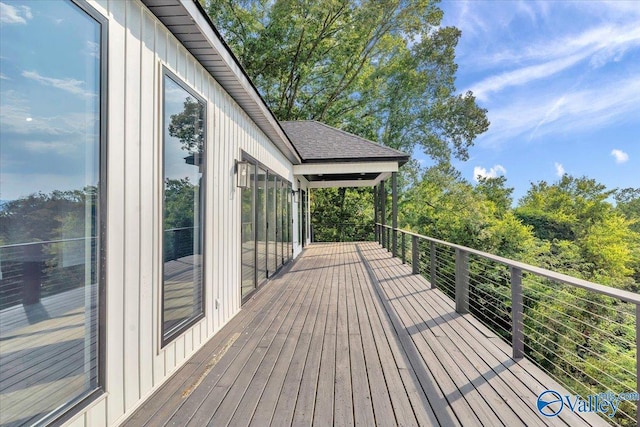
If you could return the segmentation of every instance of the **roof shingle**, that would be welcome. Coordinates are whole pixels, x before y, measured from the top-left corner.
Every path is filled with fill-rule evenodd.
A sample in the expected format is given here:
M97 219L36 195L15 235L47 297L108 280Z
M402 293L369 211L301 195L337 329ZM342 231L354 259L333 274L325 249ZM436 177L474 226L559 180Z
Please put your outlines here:
M332 127L317 121L280 121L282 127L302 158L303 163L326 162L385 161L395 160L403 164L408 161L410 156L397 150L381 145L358 136Z

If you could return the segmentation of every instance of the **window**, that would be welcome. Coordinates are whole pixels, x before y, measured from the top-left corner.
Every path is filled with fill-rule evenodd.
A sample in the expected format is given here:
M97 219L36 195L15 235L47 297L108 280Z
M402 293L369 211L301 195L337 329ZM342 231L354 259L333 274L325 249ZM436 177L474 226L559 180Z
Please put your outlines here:
M15 1L3 3L0 31L0 71L2 78L0 89L0 300L0 425L30 425L50 422L100 395L103 381L102 337L99 332L104 313L101 295L103 246L104 177L105 81L106 20L83 2Z
M292 205L292 198L293 194L292 191L292 187L290 183L288 183L287 188L287 235L287 255L286 259L291 261L293 254L293 228Z
M203 245L205 153L205 129L206 103L169 71L164 71L163 114L163 254L162 319L163 346L198 320L204 316L204 268Z
M277 257L277 229L276 198L277 176L270 174L268 176L267 210L268 220L267 226L268 238L268 252L267 256L268 266L268 276L270 277L274 275L278 268Z
M258 168L256 202L256 229L257 247L256 254L257 276L257 284L259 284L267 278L267 190L267 171L259 166Z
M256 234L255 236L256 228L254 223L256 216L255 205L256 187L255 182L256 176L255 172L256 166L252 163L249 167L250 173L250 187L241 189L241 217L242 215L241 227L241 299L245 298L256 288Z
M251 179L251 187L241 191L241 220L242 224L241 239L241 295L243 300L268 277L272 277L282 266L291 259L292 248L291 239L292 229L288 224L291 218L291 183L267 169L259 162L244 152L241 159L250 163Z

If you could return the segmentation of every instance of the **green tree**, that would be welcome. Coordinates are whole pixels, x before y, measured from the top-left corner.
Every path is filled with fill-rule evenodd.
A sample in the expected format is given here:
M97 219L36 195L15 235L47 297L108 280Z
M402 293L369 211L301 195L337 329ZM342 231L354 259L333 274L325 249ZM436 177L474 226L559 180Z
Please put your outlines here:
M640 188L625 188L616 190L614 194L614 198L616 202L616 209L624 215L627 219L632 221L631 227L635 232L640 232Z
M321 196L315 196L318 191L314 189L311 207L312 215L312 223L314 231L314 240L319 242L326 241L362 241L374 239L373 213L373 194L370 188L343 188L322 189Z
M558 182L551 184L543 181L532 185L528 192L521 200L515 211L517 217L532 227L536 236L550 244L550 254L540 260L548 267L591 280L606 281L617 287L634 287L633 283L624 279L636 276L639 262L638 244L640 236L633 228L634 220L623 217L623 213L633 212L633 192L625 192L626 198L629 202L616 210L608 200L615 192L607 189L604 185L586 177L576 178L565 174Z
M475 187L475 191L482 196L489 202L493 203L499 215L503 215L510 211L513 200L512 195L514 189L506 186L506 176L500 176L495 178L487 177L479 177L477 185Z
M452 155L465 160L475 137L489 128L485 110L478 107L472 94L456 95L454 86L455 64L455 49L460 33L456 28L439 27L443 12L431 1L328 0L312 2L300 0L244 1L208 0L209 14L232 48L268 104L280 120L315 119L408 152L417 145L435 159L447 162Z
M182 179L165 179L164 220L164 226L165 230L177 228L189 227L193 227L194 223L194 207L196 191L194 186L187 177Z

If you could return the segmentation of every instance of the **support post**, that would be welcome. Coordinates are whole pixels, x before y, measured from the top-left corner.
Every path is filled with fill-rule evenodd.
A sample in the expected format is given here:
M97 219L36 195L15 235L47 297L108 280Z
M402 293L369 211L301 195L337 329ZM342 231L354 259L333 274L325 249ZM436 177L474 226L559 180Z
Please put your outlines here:
M398 222L397 220L398 214L397 197L398 199L397 188L397 172L392 172L392 253L393 257L397 257L397 232Z
M455 251L455 295L456 311L460 314L464 314L468 313L469 301L469 286L468 263L468 254L465 250L457 249Z
M405 237L405 233L403 232L401 232L401 252L402 264L405 264L406 262L406 256Z
M523 319L523 306L522 283L522 272L520 268L510 267L511 285L512 324L512 345L513 359L518 360L524 358L524 342Z
M379 237L378 232L379 232L377 224L378 222L378 209L379 211L378 202L378 190L377 186L374 186L373 190L374 202L374 224L375 241L379 243Z
M386 248L386 231L385 227L386 221L386 196L385 185L384 180L380 182L380 205L381 221L382 243L381 241L382 246Z
M419 246L418 237L414 235L412 235L412 273L415 274L420 274L419 267Z
M431 241L430 242L430 279L431 287L433 288L437 288L437 283L436 279L437 275L436 264L436 246L435 242Z
M23 245L23 264L22 262L23 272L22 301L24 306L35 304L41 301L41 289L43 262L43 244L38 243Z

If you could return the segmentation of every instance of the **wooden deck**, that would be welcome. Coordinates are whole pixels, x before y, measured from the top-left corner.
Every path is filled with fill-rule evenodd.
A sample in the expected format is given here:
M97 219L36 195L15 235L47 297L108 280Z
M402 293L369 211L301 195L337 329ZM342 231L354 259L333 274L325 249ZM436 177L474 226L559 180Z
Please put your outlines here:
M468 315L456 314L452 302L375 243L311 244L298 260L265 285L221 331L125 422L124 426L285 425L408 425L477 426L609 425L595 414L582 419L566 409L558 418L544 418L536 409L537 394L549 388L563 393L560 386L527 361L514 362L510 357L510 347Z

